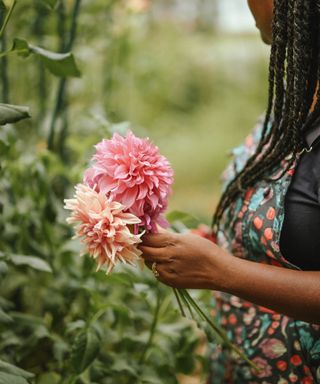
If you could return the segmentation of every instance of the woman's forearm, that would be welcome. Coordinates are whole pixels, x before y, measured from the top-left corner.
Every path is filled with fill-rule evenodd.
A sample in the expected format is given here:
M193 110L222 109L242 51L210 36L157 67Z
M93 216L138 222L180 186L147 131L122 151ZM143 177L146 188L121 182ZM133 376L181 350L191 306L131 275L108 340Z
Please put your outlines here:
M320 323L320 272L291 270L270 265L266 265L238 258L226 253L222 250L220 251L226 254L219 256L221 279L218 280L218 290L233 294L256 304L261 305L296 319L314 323ZM213 282L213 288L217 290L217 284Z
M176 288L206 289L219 290L235 295L251 302L271 309L297 319L320 324L320 272L307 272L287 269L253 262L235 257L212 242L194 234L176 234L169 232L143 236L143 242L139 247L143 253L143 257L149 267L155 262L159 274L158 278L161 282Z

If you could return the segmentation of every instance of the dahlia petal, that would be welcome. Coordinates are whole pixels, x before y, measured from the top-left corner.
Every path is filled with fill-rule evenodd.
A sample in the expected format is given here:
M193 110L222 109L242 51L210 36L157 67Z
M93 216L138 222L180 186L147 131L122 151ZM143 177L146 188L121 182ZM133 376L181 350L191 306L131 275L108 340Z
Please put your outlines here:
M95 175L96 177L96 172L94 168L89 168L85 171L84 175L84 179L83 177L84 182L92 187L93 187L94 181Z
M126 166L122 164L123 165L119 165L116 169L114 173L114 175L115 177L120 179L124 179L128 177L128 171Z
M134 214L136 216L141 219L142 218L144 214L144 210L145 200L136 200L134 204L130 207L130 213Z
M158 196L155 194L151 194L153 195L148 195L148 198L150 202L153 209L155 209L157 207L159 200Z
M168 228L170 224L169 223L162 215L159 215L158 219L157 217L157 223L163 228Z
M138 193L138 187L134 187L134 188L129 189L124 192L122 198L122 203L128 208L130 208L134 203L137 197Z
M137 200L140 200L145 198L148 192L148 187L145 185L143 184L139 186L139 193L137 197Z
M99 188L102 192L107 194L110 191L114 188L117 187L117 182L111 177L105 174L104 174L99 181Z

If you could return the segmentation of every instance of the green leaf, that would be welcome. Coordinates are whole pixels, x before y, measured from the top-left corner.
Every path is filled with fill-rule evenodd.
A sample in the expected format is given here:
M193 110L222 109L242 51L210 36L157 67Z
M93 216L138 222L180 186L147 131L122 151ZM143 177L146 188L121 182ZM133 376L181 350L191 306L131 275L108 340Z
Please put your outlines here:
M14 375L8 374L9 373L0 372L0 384L28 384L28 382L25 378Z
M100 349L100 338L96 331L92 326L87 329L82 331L78 334L72 347L71 356L71 363L76 373L80 374L94 361L98 354Z
M19 266L23 265L28 266L34 269L46 272L52 272L52 270L48 263L42 259L41 259L37 257L24 255L19 255L13 254L15 255L11 255L11 262L15 265Z
M0 372L2 373L6 373L17 376L27 379L30 379L34 377L34 374L33 374L22 369L14 365L8 363L2 360L0 360Z
M123 358L121 359L117 359L114 363L110 368L113 372L126 372L127 374L131 374L132 376L137 377L137 373L131 365Z
M141 378L141 383L144 384L163 384L163 381L155 376L143 375ZM156 375L156 372L155 373Z
M26 40L15 38L11 49L7 51L0 53L0 57L4 56L10 53L16 53L20 56L25 58L30 56L31 54L35 54L44 64L47 69L53 74L59 77L80 77L81 74L76 64L74 56L71 52L63 53L56 53L28 43Z
M13 322L13 319L2 310L2 308L0 308L0 323L8 324ZM0 370L1 368L1 360L0 362Z
M27 326L30 327L35 328L43 326L44 322L43 318L32 315L26 313L20 312L15 312L11 311L10 314L15 321L19 323L19 325Z
M130 287L132 287L132 278L129 274L120 272L118 273L110 274L106 276L105 277L107 283L112 285L116 284L125 286Z
M188 228L195 228L201 223L200 220L193 216L187 213L180 211L173 211L168 213L166 217L170 224L174 225L176 222L181 223L187 227Z
M24 57L28 57L31 53L31 51L28 44L26 40L15 38L13 44L12 49L11 47L11 52L16 52L19 56Z
M29 45L30 50L37 55L41 59L48 70L53 74L59 77L80 77L81 74L76 64L73 54L69 52L67 53L58 53L52 52L36 46Z
M31 117L29 113L29 108L25 106L20 106L0 103L0 125L4 125L10 123L14 123L26 118L30 118Z

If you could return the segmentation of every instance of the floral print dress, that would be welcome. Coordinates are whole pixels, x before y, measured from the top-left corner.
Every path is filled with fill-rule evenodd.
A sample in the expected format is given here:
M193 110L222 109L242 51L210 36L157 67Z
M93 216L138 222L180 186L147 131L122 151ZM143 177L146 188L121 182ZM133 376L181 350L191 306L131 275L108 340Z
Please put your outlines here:
M215 302L214 315L217 319L226 329L230 339L241 348L254 363L260 368L259 372L252 370L248 365L222 346L212 346L210 374L209 384L230 383L258 383L271 384L300 383L305 384L320 383L320 326L293 319L263 307L255 305L232 295L215 292ZM280 179L273 182L259 181L255 186L250 188L230 206L225 213L217 237L218 244L235 256L256 262L273 265L284 268L300 269L287 261L281 253L279 245L280 234L284 216L284 199L298 160L292 166ZM233 150L233 159L222 176L225 185L234 177L235 173L240 171L249 157L253 154L261 136L262 122L261 120L242 145ZM289 159L285 158L271 176L275 178L280 175ZM247 282L250 284L250 275Z

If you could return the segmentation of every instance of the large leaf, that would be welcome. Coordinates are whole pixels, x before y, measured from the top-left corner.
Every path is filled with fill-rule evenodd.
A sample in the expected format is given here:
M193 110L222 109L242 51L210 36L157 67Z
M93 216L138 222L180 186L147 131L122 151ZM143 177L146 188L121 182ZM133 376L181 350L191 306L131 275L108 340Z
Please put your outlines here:
M33 256L21 255L13 254L10 259L13 264L18 266L23 265L28 266L34 269L46 272L52 272L52 270L48 263L42 259Z
M28 382L25 378L10 374L2 372L0 372L0 384L28 384Z
M71 363L76 373L80 374L94 361L98 354L100 349L100 338L96 331L93 327L89 327L78 334L72 347L71 356Z
M60 77L80 77L80 72L76 64L73 54L69 52L67 53L57 53L46 50L42 48L31 45L29 45L30 50L37 55L41 59L48 70L53 74Z
M28 43L26 40L15 38L11 49L0 54L0 57L5 55L9 53L17 53L19 56L26 57L30 56L31 54L35 54L44 64L47 69L53 74L60 77L80 77L81 74L77 66L75 61L74 56L71 52L63 53L56 53Z
M22 369L16 366L0 360L0 372L5 373L6 373L17 376L22 377L26 379L30 379L34 377L34 374L33 374Z
M4 125L10 123L14 123L26 118L30 118L31 117L29 113L29 108L25 106L20 106L0 103L0 125Z

